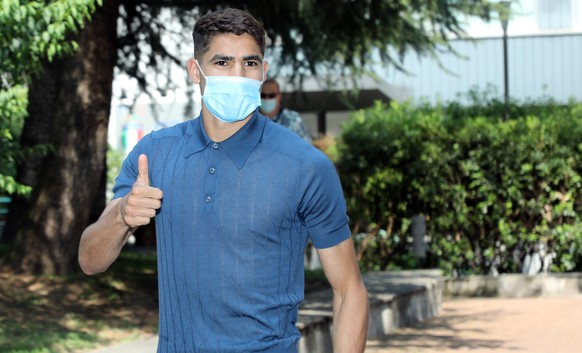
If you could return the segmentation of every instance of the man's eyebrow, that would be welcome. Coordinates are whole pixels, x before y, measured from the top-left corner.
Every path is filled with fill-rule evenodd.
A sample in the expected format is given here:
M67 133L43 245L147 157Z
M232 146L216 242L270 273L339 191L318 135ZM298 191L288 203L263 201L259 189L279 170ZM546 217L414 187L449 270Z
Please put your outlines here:
M235 58L233 56L219 55L214 55L211 59L210 61L234 61Z
M235 56L230 56L218 54L215 54L210 60L211 62L222 61L227 61L231 62L235 60ZM242 59L244 61L255 61L262 62L262 60L261 56L257 55L249 55L247 56L243 56Z
M258 55L252 55L248 56L245 56L243 57L243 61L255 61L262 62L262 58Z

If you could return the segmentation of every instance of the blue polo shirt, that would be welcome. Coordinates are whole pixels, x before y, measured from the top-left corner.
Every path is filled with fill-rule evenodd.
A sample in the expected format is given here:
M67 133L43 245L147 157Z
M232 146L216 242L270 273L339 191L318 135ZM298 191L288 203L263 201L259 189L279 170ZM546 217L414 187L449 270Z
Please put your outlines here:
M298 135L255 112L249 122L231 138L219 143L211 141L205 131L201 117L146 135L136 146L125 161L114 188L115 198L127 195L138 175L137 159L141 153L148 155L150 184L164 191L162 205L156 217L160 316L158 353L226 352L295 352L300 333L296 327L299 306L304 297L304 252L309 238L317 248L332 247L350 237L344 197L333 163L321 152L301 139Z

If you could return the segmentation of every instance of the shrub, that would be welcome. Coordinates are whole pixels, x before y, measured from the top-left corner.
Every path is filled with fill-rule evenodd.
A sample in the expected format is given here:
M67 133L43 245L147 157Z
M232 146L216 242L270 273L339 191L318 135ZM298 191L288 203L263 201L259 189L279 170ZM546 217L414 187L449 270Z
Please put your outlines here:
M512 105L512 113L524 114L503 121L503 105L497 100L486 100L478 105L464 106L455 102L439 106L415 106L393 102L389 105L378 103L369 109L355 112L344 126L338 144L338 169L343 184L362 269L407 268L417 266L411 254L410 218L417 214L425 215L430 243L428 265L440 267L448 273L491 273L520 271L524 257L541 246L554 254L552 271L568 271L582 268L582 225L579 215L582 210L582 138L582 105L572 102L562 107L550 101Z

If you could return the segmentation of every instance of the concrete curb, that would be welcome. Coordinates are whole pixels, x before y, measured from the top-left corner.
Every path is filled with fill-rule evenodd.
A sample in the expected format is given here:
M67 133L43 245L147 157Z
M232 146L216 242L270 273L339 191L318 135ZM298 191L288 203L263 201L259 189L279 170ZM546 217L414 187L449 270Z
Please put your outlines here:
M446 279L444 283L444 295L454 297L489 297L512 298L539 297L565 295L577 295L582 293L582 273L554 273L552 274L525 275L519 274L504 274L497 277L472 275L467 277L455 278Z

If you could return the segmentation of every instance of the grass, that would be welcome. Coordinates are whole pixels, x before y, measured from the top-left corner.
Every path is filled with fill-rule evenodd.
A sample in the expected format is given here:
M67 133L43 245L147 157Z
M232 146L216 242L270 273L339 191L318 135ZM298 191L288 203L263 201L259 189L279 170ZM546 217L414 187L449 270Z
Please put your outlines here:
M10 318L2 318L0 321L0 348L2 352L11 353L41 353L64 352L78 351L82 349L94 347L99 340L98 335L89 333L90 327L83 327L78 319L74 321L78 329L73 329L70 325L66 326L62 325L49 325L45 322L36 322L32 321L24 322Z
M105 273L95 276L76 274L69 276L17 276L12 274L4 267L0 267L0 353L81 353L114 343L118 343L157 333L157 290L156 255L152 252L123 251L117 261ZM328 285L322 270L305 271L306 288L307 292L324 288ZM0 246L0 260L6 255L8 250L5 246Z
M123 251L119 260L104 274L89 277L82 274L67 276L17 276L9 273L6 268L0 268L0 340L0 353L58 353L83 352L95 348L136 338L157 332L157 305L156 296L157 282L155 268L155 255L134 253ZM6 254L6 248L1 248L0 256Z

